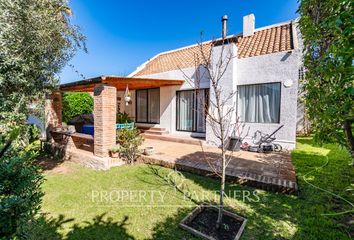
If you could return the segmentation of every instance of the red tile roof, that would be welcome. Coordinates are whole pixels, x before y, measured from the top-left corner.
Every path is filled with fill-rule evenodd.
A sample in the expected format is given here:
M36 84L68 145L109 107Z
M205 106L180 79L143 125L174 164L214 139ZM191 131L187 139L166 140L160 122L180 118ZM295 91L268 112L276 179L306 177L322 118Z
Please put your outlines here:
M240 36L231 37L231 40L236 42L238 49L238 59L268 54L284 51L288 51L293 49L292 28L292 23L287 23L285 24L262 29L255 32L254 35L246 37ZM196 45L190 47L168 52L158 55L150 61L140 70L135 73L134 76L140 76L169 71L183 68L194 67L198 58L198 56L201 52L200 46ZM204 54L209 55L211 43L206 43L203 48Z

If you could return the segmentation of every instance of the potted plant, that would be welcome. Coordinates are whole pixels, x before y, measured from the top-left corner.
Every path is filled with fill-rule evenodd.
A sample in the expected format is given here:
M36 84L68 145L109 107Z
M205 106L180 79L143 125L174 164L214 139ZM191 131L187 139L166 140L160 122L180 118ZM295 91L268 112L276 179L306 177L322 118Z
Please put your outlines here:
M118 145L113 147L109 150L110 157L115 158L119 158L120 154L120 146Z
M144 155L151 156L149 155L153 155L154 151L154 148L150 146L151 147L146 147L144 150Z
M126 112L118 112L117 115L117 123L121 124L130 123L131 121L130 117L129 116Z
M117 119L116 117L117 121L116 120L117 124L117 129L119 130L125 128L132 128L134 127L134 123L131 120L129 116L126 112L118 112L117 115Z

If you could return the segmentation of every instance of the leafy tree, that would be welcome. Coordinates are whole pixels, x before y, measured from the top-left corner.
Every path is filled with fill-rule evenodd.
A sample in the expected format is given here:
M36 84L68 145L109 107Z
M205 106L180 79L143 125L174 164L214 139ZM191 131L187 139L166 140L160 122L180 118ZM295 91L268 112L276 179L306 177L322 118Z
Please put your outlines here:
M78 93L72 92L68 92L63 94L62 105L63 103L63 121L68 123L73 117L83 114L88 114L93 112L93 99L89 93L83 92L84 93L76 92Z
M351 0L328 0L324 1L316 0L302 0L298 11L301 16L299 24L304 43L304 65L306 69L306 77L303 83L307 113L311 120L315 138L318 141L327 141L335 139L348 148L353 158L354 156L354 139L353 134L354 112L354 81L353 77L354 37L353 31L354 27L353 17L354 7L354 2Z
M84 36L79 32L78 28L70 23L71 10L68 6L67 0L1 0L0 5L0 107L0 131L5 132L10 131L14 125L23 124L29 112L30 103L37 102L44 99L45 94L59 83L57 75L79 48L85 49L83 42Z
M70 21L71 12L67 0L0 0L0 132L3 137L0 136L0 237L12 238L20 225L33 217L39 208L41 200L40 184L42 183L42 177L38 168L33 162L38 153L38 145L32 144L35 137L31 127L25 125L25 121L30 112L34 112L32 107L35 102L38 110L42 107L45 95L58 84L57 75L80 47L85 50L84 37L76 26L72 25ZM21 133L21 137L13 138L13 131Z

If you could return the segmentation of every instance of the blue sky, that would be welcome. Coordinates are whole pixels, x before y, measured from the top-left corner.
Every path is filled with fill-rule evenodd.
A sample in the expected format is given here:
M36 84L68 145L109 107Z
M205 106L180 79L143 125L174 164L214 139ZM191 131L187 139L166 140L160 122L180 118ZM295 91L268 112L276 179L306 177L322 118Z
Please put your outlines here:
M70 5L74 13L72 22L80 27L87 40L88 54L81 51L70 62L78 72L88 78L103 75L117 75L124 76L129 74L144 62L158 53L196 43L199 39L202 30L205 41L221 35L221 16L226 14L229 18L228 24L229 34L235 34L242 31L242 17L254 12L256 20L256 28L265 26L296 18L296 12L298 4L296 0L225 0L221 1L205 0L137 0L124 1L118 0L71 0ZM61 84L83 79L70 67L65 67L60 75Z

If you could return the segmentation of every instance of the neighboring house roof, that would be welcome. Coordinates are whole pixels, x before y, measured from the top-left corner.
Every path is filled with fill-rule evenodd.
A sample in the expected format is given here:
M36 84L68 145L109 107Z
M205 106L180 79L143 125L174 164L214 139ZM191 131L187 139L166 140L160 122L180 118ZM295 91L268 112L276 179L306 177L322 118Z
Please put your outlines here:
M288 51L293 49L292 22L287 22L282 24L274 25L255 30L255 32L252 36L244 37L241 34L228 37L231 41L236 42L238 49L238 59L268 54L284 51ZM196 63L197 57L201 52L199 44L190 46L158 54L140 67L136 71L131 74L131 76L136 76L149 75L151 74L165 72L182 68L194 67ZM210 41L203 44L204 45L203 50L204 54L209 54L211 43Z

